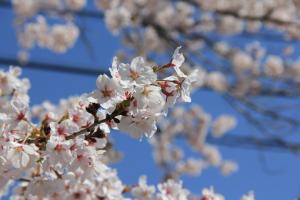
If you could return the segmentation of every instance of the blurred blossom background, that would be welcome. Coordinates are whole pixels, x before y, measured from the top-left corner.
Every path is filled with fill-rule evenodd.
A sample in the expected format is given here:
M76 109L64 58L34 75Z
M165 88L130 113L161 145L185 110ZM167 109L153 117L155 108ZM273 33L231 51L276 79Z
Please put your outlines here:
M200 194L202 188L212 186L227 199L239 199L241 195L253 190L257 200L270 199L274 200L295 199L300 196L299 174L300 160L299 122L300 118L299 90L300 70L299 54L300 24L299 17L300 1L294 0L132 0L125 1L111 0L53 0L49 1L41 0L0 0L0 67L7 70L10 65L22 66L22 77L30 78L31 88L29 92L31 106L39 105L46 101L57 104L63 99L95 89L95 80L100 73L107 73L115 55L122 61L127 61L138 55L146 57L148 61L164 64L169 62L176 47L181 46L181 50L186 58L183 70L188 73L194 69L199 69L192 94L192 105L182 103L170 111L170 117L161 121L158 133L151 139L144 138L136 140L121 132L113 131L110 136L116 155L116 161L109 164L116 169L125 184L136 184L141 174L148 175L148 182L154 184L169 176L182 178L184 186L196 194Z

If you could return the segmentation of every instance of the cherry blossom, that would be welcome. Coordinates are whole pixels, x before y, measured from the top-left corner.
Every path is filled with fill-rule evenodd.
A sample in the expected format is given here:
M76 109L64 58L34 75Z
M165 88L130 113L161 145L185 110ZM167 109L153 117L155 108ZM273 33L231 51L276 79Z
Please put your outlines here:
M0 72L2 81L0 87L3 95L1 99L3 106L0 115L1 120L0 145L0 171L4 173L1 178L4 182L0 184L1 194L6 193L11 181L24 180L15 188L12 198L19 199L23 196L32 199L38 198L75 199L93 199L102 198L114 200L119 199L125 199L123 192L128 190L134 199L151 199L155 200L172 199L187 199L190 192L182 187L182 182L170 179L158 185L156 190L154 186L147 186L146 177L141 177L138 186L132 187L127 186L119 179L116 171L106 164L117 158L116 151L110 148L111 142L109 135L111 129L118 129L136 138L140 138L145 135L149 138L154 137L157 130L157 124L160 119L167 116L167 109L172 106L168 102L168 91L174 92L174 105L179 97L188 102L191 100L189 96L195 73L183 76L162 76L160 69L164 69L166 65L151 67L140 57L136 57L130 64L119 63L114 59L111 72L112 78L102 74L97 78L95 91L90 92L77 97L61 100L59 106L54 106L49 101L31 109L29 105L29 97L27 93L30 85L26 79L19 79L20 68L12 68L7 72ZM187 173L197 173L202 166L202 161L191 160L178 166L178 171L187 171ZM176 63L176 67L180 68L184 59ZM36 119L35 123L32 122L32 117ZM9 98L3 98L6 94ZM158 74L161 78L157 79ZM172 88L169 84L173 84Z
M37 159L38 154L37 151L37 147L36 147L33 145L20 144L15 142L11 142L10 144L9 142L10 147L7 152L7 156L6 158L12 163L13 167L18 168L26 168L31 160Z
M133 197L136 199L141 200L152 200L154 198L155 190L156 190L154 186L151 186L147 185L147 177L145 176L141 176L139 179L138 186L134 187L131 192Z
M176 200L174 199L181 200L186 200L188 199L189 191L183 188L182 187L182 183L180 182L178 183L171 179L166 182L158 185L158 188L160 192L158 195L158 199L161 200Z
M112 148L111 129L118 129L135 138L149 137L153 149L156 162L161 165L173 164L167 177L177 178L184 174L198 175L209 166L218 167L225 176L238 169L234 162L226 159L217 147L208 143L207 137L221 138L237 125L237 121L232 116L225 114L213 118L200 107L195 106L184 112L174 107L178 101L191 102L191 92L199 90L211 90L231 99L228 102L245 104L247 108L257 108L263 105L253 99L267 95L273 97L283 92L286 96L296 96L300 74L299 60L294 54L292 45L283 49L283 54L273 54L273 49L260 42L249 42L252 36L259 35L269 40L268 33L276 33L275 42L282 41L299 40L299 4L292 0L274 0L254 1L194 0L190 1L144 0L123 1L117 0L94 0L98 11L92 12L94 17L98 14L110 31L121 39L127 51L120 51L124 62L130 60L133 54L141 56L133 59L131 63L121 63L115 58L110 69L111 75L100 75L96 82L96 89L83 95L62 100L57 106L48 102L33 108L29 108L29 97L27 93L30 86L28 79L19 79L21 69L13 68L6 72L0 71L0 148L1 172L10 172L3 180L10 180L22 177L17 169L12 169L6 152L13 152L11 143L36 147L37 155L28 154L30 161L26 166L32 171L39 171L38 176L49 175L39 179L26 173L23 175L36 183L54 183L46 178L56 179L67 176L64 172L70 172L68 178L62 181L66 188L65 194L53 192L53 197L70 199L75 198L102 198L121 199L123 188L127 192L128 188L120 182L115 172L109 168L112 176L107 178L110 182L100 181L98 186L90 176L102 170L94 167L100 163L104 165L117 158L117 152ZM75 45L82 32L77 21L77 14L88 12L92 5L87 0L55 0L51 1L37 0L12 0L12 4L16 17L15 21L18 40L20 47L19 57L22 63L30 61L29 51L35 47L48 49L57 53L65 53ZM202 158L187 157L182 149L173 143L178 137L183 138ZM157 65L151 58L171 56L176 47L170 60L163 65ZM103 189L101 196L90 193L89 188ZM31 183L22 183L22 187L34 188ZM241 198L254 199L253 194L249 193ZM235 38L242 38L241 45L233 42ZM147 190L145 178L140 187ZM27 192L34 200L35 193ZM83 181L79 178L81 175L89 180ZM207 190L207 194L214 194L213 190ZM118 183L116 189L111 185L116 182ZM102 183L107 189L98 188ZM159 198L154 193L150 198ZM19 189L19 196L24 195Z
M96 82L98 90L94 93L95 97L96 98L97 98L101 106L106 109L116 106L114 105L121 100L121 91L117 81L113 79L111 79L106 75L101 75L97 78L97 82Z
M207 200L225 200L225 198L221 195L214 192L214 188L212 187L208 188L206 188L202 190L202 199Z
M130 65L128 64L120 64L119 69L119 73L121 81L120 82L124 85L130 84L131 85L145 85L150 84L156 80L157 76L154 72L152 68L146 63L142 57L138 57L133 59Z

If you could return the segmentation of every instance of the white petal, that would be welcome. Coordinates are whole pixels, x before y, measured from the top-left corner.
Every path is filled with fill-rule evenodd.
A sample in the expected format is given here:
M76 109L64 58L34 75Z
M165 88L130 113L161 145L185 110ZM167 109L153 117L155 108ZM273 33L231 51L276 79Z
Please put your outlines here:
M175 66L174 68L176 72L179 77L184 77L182 78L187 77L180 69L178 69L180 68Z
M13 167L18 168L22 167L21 166L20 161L21 158L20 157L21 155L19 153L15 152L15 155L14 153L10 159L12 160L10 160L13 166Z
M139 71L143 70L144 63L144 59L141 57L137 57L133 59L131 63L130 68L135 71Z
M172 63L173 64L176 66L180 67L184 62L185 59L182 53L179 52L179 51L181 47L177 47L175 51L174 51Z
M98 89L99 89L103 88L103 84L104 86L105 84L109 79L109 77L105 74L103 75L99 75L96 81L96 85Z
M24 145L23 148L26 153L30 155L35 155L37 153L32 146L26 145Z
M25 167L28 165L29 161L29 155L23 152L22 154L21 152L21 164L24 168Z
M10 161L11 160L15 153L16 153L14 148L10 148L7 153L7 157Z
M176 65L175 66L174 68L176 72L179 77L186 77L186 76L180 69L181 65L184 63L185 59L182 53L179 53L179 51L181 47L178 47L175 51L173 55L172 64Z

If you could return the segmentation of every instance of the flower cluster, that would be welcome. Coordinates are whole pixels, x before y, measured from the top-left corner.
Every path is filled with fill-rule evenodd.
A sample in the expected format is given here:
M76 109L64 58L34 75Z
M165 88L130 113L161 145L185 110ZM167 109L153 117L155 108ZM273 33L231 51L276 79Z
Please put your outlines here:
M73 46L79 35L79 29L74 24L70 22L66 24L56 24L52 26L48 25L44 17L38 16L36 22L29 23L25 26L23 31L19 33L19 39L21 46L25 49L29 49L34 47L34 45L38 45L40 47L47 48L52 50L56 52L64 52Z
M77 40L79 35L79 28L73 22L72 17L68 16L67 15L80 10L86 5L87 1L85 0L56 0L52 1L36 0L30 0L26 1L20 0L12 0L12 4L17 18L17 23L18 27L17 32L19 43L22 49L19 53L19 60L24 63L28 61L29 56L27 51L31 49L36 45L41 48L46 48L55 52L59 53L63 53L72 47ZM46 18L39 14L46 13L54 14L63 19L61 23L48 24Z
M140 57L135 58L130 64L118 63L115 58L111 70L111 78L106 75L100 75L96 81L97 89L92 92L70 100L62 102L60 112L47 103L39 107L29 108L29 99L27 92L30 86L28 80L18 78L21 72L19 68L12 68L7 72L0 72L1 109L0 120L0 189L1 193L5 193L13 181L21 181L14 193L12 198L19 199L51 198L60 199L122 199L126 187L118 177L116 171L106 165L109 149L109 143L108 136L111 128L119 129L128 133L132 136L139 138L144 135L151 137L156 131L156 121L160 118L166 116L168 108L173 106L180 99L187 102L191 101L190 96L190 86L193 81L193 74L189 75L184 74L180 68L185 59L177 48L170 63L160 66L150 66ZM187 192L176 191L182 185L171 181L158 186L161 193L159 198L163 199L171 195L169 190L174 187L174 198L186 199ZM40 118L40 123L35 124L33 118ZM164 73L171 73L171 76L164 77Z
M165 182L158 185L158 190L157 194L156 191L155 186L151 185L147 185L147 180L146 176L141 176L139 180L139 181L138 185L132 188L131 191L134 200L184 200L188 199L188 197L190 193L188 190L183 188L181 182L177 182L171 179Z
M168 118L161 119L160 123L160 134L155 135L150 142L153 147L155 162L165 171L165 177L177 178L187 174L187 175L198 176L208 167L218 167L224 176L228 175L236 171L238 167L236 163L230 160L224 159L217 146L211 145L209 139L213 138L217 139L221 137L227 132L234 128L236 123L235 118L229 115L222 115L217 118L212 120L210 115L197 105L193 105L190 109L179 107L174 108ZM184 149L174 141L180 137L190 147L200 155L195 157L184 155Z
M155 187L147 184L145 175L141 177L138 184L133 186L125 185L119 178L116 171L112 169L105 163L109 160L117 157L109 147L108 135L112 127L127 132L132 136L138 138L144 135L151 137L156 131L156 122L167 114L168 108L173 106L178 99L189 102L191 85L194 80L194 74L188 75L182 72L180 68L185 59L177 48L170 63L160 66L151 66L140 57L135 58L130 64L118 63L115 58L111 70L111 78L106 75L100 75L96 81L97 89L91 93L61 101L60 106L56 107L47 102L40 106L29 108L29 98L27 94L30 85L28 80L18 78L21 72L20 68L12 68L7 72L0 71L1 110L0 117L0 196L6 195L12 185L16 185L11 199L106 199L111 200L126 199L123 194L127 193L132 199L143 200L164 200L217 199L223 197L214 193L212 189L204 189L202 196L192 195L190 191L183 188L181 181L176 181L170 177ZM179 164L178 169L197 173L198 160L190 160L185 164ZM229 129L226 116L223 116L214 123L219 133ZM175 73L163 78L163 75L173 68ZM243 199L253 199L252 192L249 197L243 195ZM39 124L32 123L35 118L40 120Z
M56 0L52 1L36 0L29 0L25 1L21 0L12 0L12 2L14 9L16 13L19 17L29 17L34 15L38 13L43 10L58 10L67 9L75 11L82 9L85 6L87 2L86 0Z
M211 122L210 117L198 108L193 108L191 112L176 114L175 119L161 120L167 113L168 108L172 107L177 100L190 101L190 91L201 88L223 93L232 100L233 107L246 115L253 114L250 118L261 116L278 120L293 124L294 120L280 114L288 111L288 107L275 114L270 106L255 100L262 96L269 96L273 98L285 96L299 96L298 84L300 77L300 62L294 55L293 45L288 46L284 43L273 49L263 43L286 41L290 39L299 40L299 4L291 0L251 0L247 1L233 0L197 0L181 1L159 0L134 0L130 1L110 0L95 0L96 6L103 15L103 20L112 34L119 34L126 46L133 49L137 54L151 57L153 54L170 52L170 46L184 46L188 59L184 65L182 55L176 51L171 62L161 66L152 65L141 58L136 58L129 64L119 63L115 58L111 71L112 78L106 75L99 76L97 80L97 88L93 93L70 99L57 108L48 103L34 109L33 114L28 111L26 91L29 86L28 81L24 80L18 89L8 90L2 89L0 93L5 104L0 123L3 130L10 129L23 134L19 139L16 135L17 144L26 136L26 132L39 132L43 129L34 130L35 125L30 122L30 115L38 115L41 121L45 121L43 128L55 129L69 141L84 136L88 136L87 141L92 142L99 149L105 149L100 162L117 159L118 153L107 147L112 142L106 137L111 128L123 131L135 138L150 137L159 129L163 136L155 135L151 140L158 164L175 163L174 177L186 173L194 175L200 173L202 169L210 165L219 167L224 175L236 170L237 166L229 160L224 160L216 147L206 143L207 136L219 138L236 126L235 119L227 115L223 115ZM53 1L35 0L12 0L17 17L17 24L21 26L18 33L20 44L25 50L30 49L36 45L57 52L65 52L74 45L79 35L79 30L72 16L85 7L87 0L57 0ZM174 138L183 135L187 142L202 155L204 159L184 158L182 150L173 146ZM21 159L12 165L19 166L37 156L31 149L42 148L30 141L30 147L15 147L17 151L25 152ZM49 25L46 21L53 16L63 19L64 23ZM18 70L12 68L10 78L18 76ZM23 52L20 55L21 60L27 60L27 54ZM167 77L162 77L169 72L175 69L175 74ZM256 35L260 42L250 42ZM11 129L17 124L22 124L22 128ZM8 155L12 157L19 155L12 151ZM49 138L54 144L60 140ZM243 37L237 44L234 39ZM26 141L32 140L31 134ZM252 198L250 193L245 199ZM97 113L93 111L99 105ZM172 127L174 121L178 124ZM197 127L197 122L203 126ZM37 16L42 13L45 17ZM271 130L273 125L266 128ZM79 134L68 135L72 132Z
M144 135L150 137L157 131L156 122L161 117L166 116L168 108L173 106L178 99L187 103L191 101L190 95L191 85L195 80L195 72L189 75L185 75L180 69L180 68L184 61L183 55L179 52L179 48L177 48L170 63L162 66L152 66L144 61L143 57L137 57L129 64L119 63L115 58L111 70L112 78L110 78L106 75L100 75L97 80L97 89L92 95L112 119L111 122L111 127L115 124L120 130L128 133L135 138L139 138ZM159 75L164 71L170 69L170 68L175 70L175 74L164 78Z
M194 195L189 191L182 186L182 182L178 182L170 179L162 183L157 185L158 191L156 191L155 185L147 185L147 176L141 176L138 185L130 189L134 200L226 200L222 195L215 192L213 187L207 188L202 189L202 195ZM249 192L249 194L241 196L241 200L254 200L254 196L253 192Z

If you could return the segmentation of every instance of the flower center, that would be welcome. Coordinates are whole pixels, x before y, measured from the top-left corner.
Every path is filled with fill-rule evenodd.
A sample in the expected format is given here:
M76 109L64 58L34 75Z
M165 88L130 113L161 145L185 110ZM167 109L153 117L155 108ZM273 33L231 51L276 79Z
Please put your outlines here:
M136 71L130 70L130 76L133 80L137 80L140 76Z
M145 86L143 92L141 93L145 96L148 96L151 91L149 88L150 87Z
M20 147L16 147L15 150L19 153L23 152L23 150L24 150L22 146L18 146Z
M104 90L101 91L104 98L105 97L111 97L113 92L113 90L107 88L109 87L105 86Z
M23 112L19 112L21 113L18 113L17 118L18 121L20 121L24 119L25 118L25 114Z
M63 146L64 145L58 144L57 144L54 149L56 151L60 152L65 150Z

